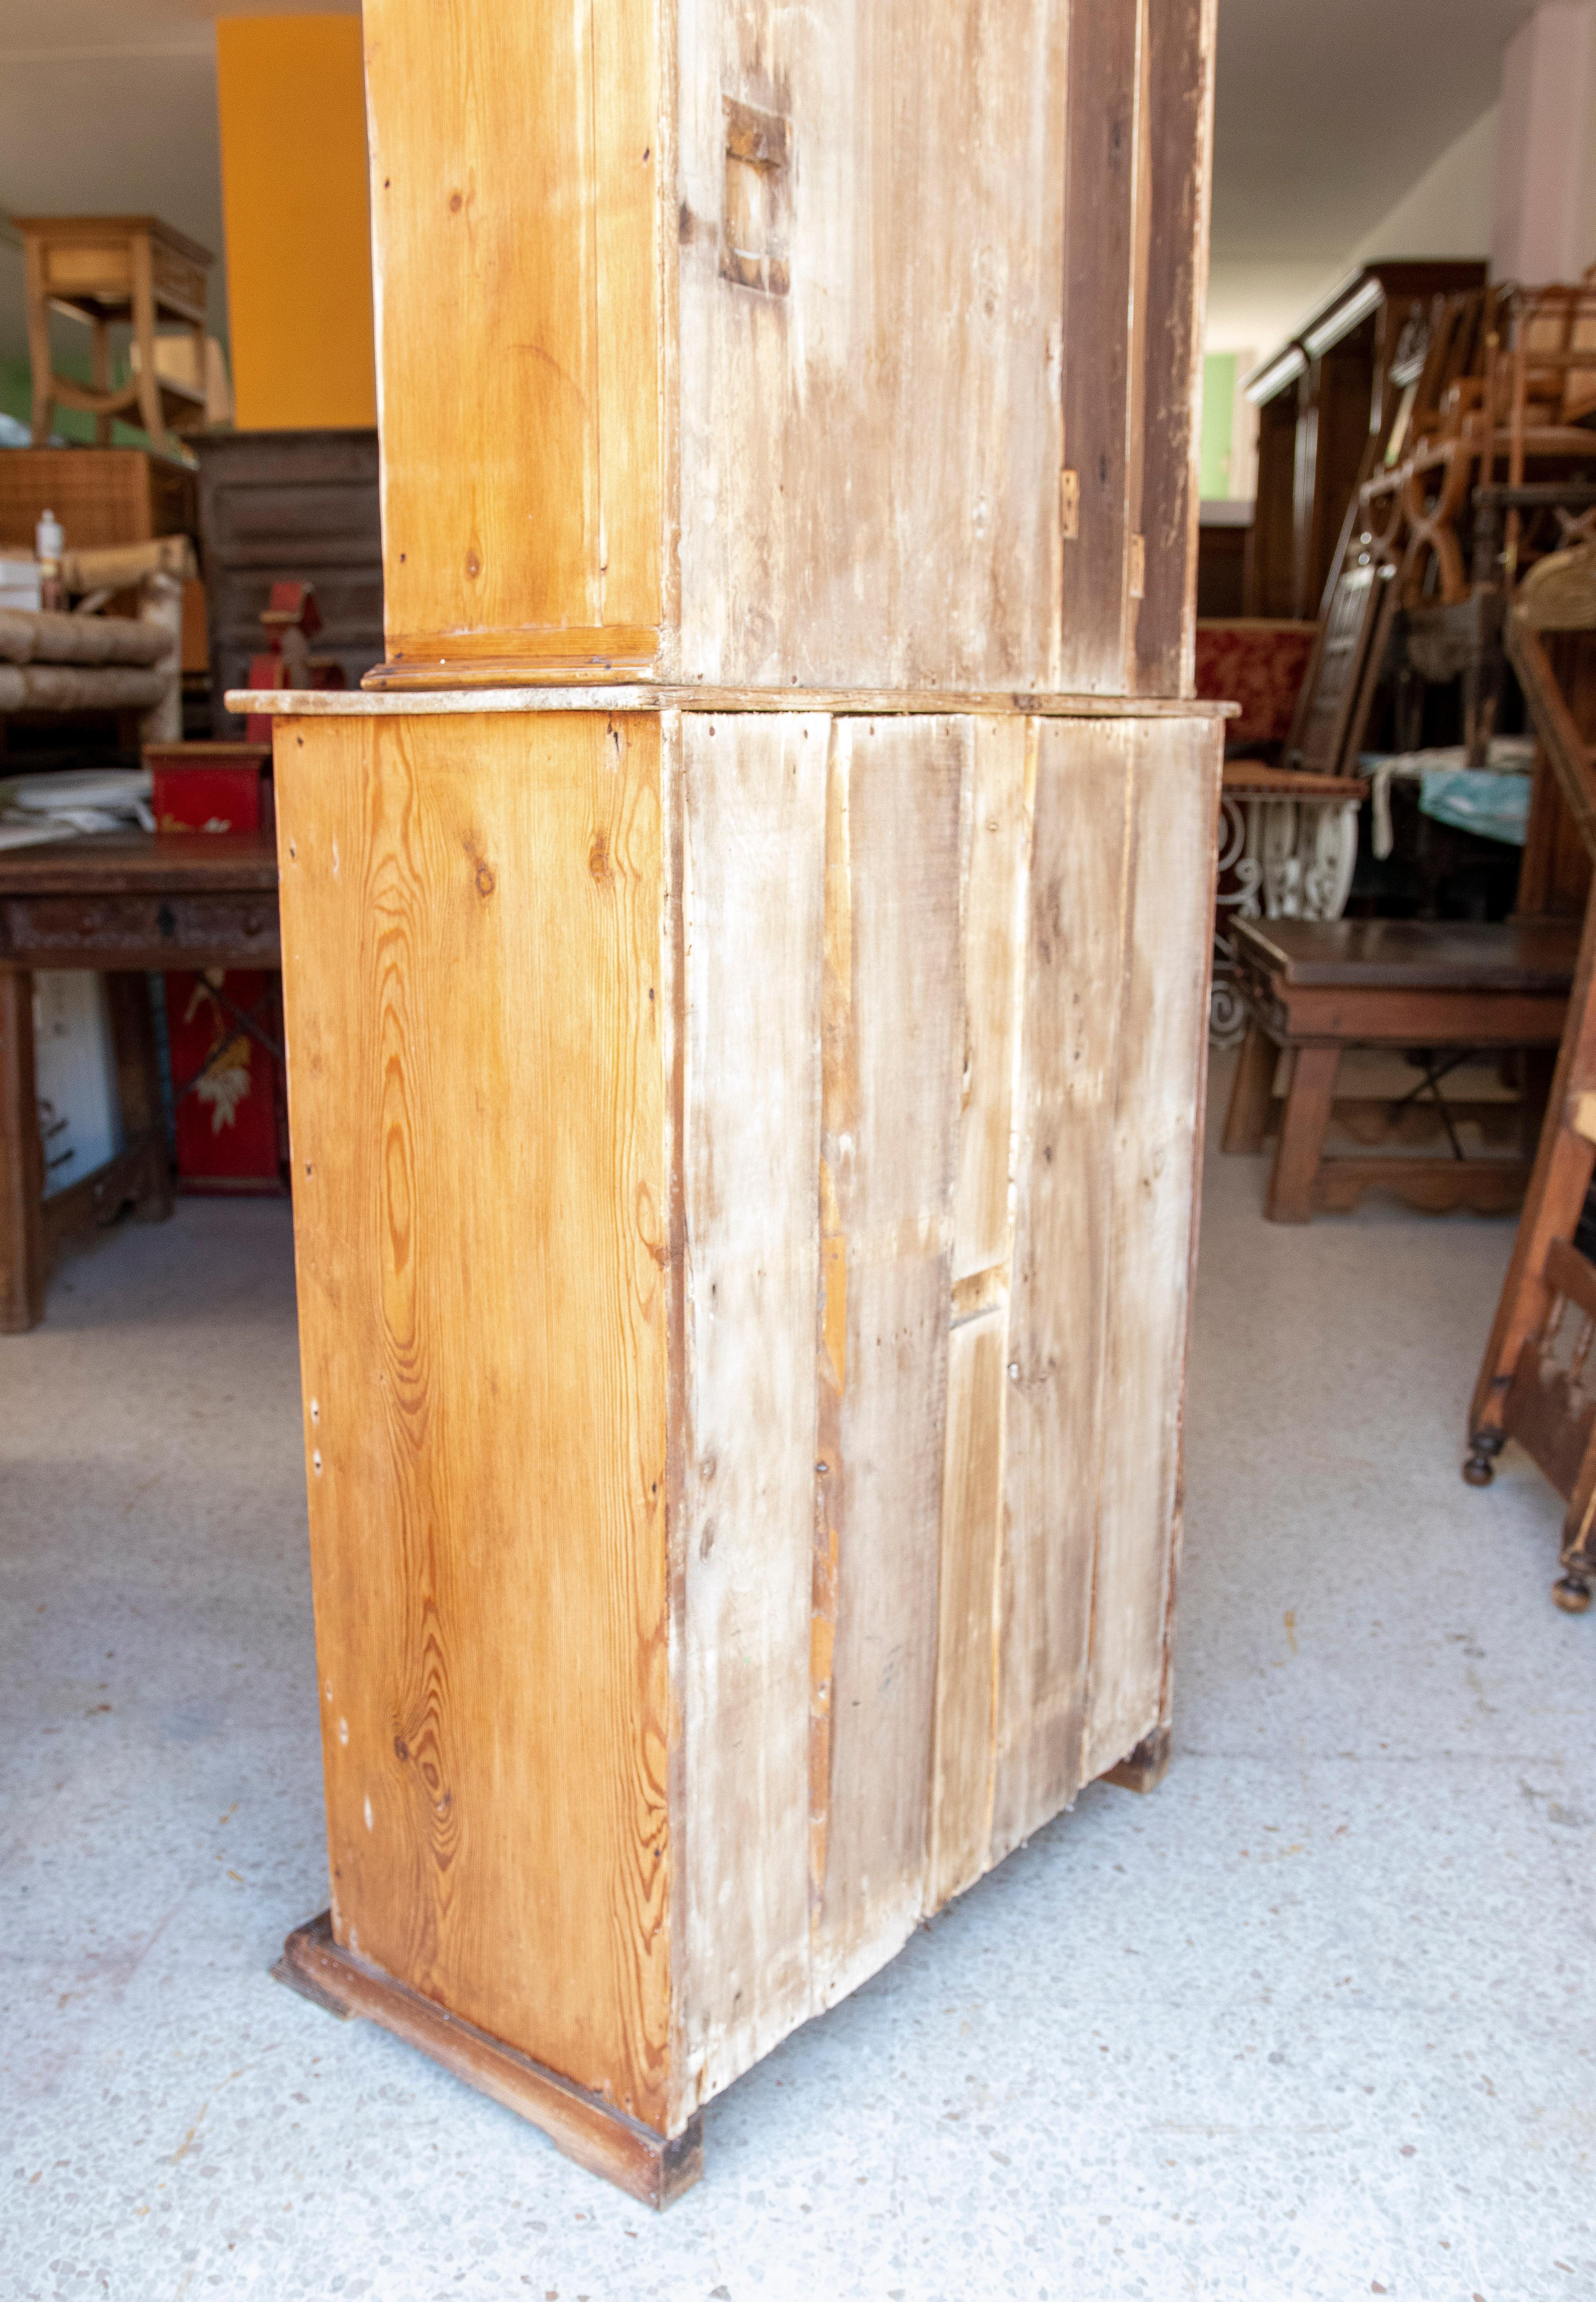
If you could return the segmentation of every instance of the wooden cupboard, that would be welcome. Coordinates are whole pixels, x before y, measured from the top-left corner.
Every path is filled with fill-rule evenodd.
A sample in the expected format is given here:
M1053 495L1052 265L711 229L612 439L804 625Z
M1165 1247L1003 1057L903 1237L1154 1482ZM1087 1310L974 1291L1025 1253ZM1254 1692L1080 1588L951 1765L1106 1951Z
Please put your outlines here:
M916 1925L1104 1774L1146 1787L1167 1755L1183 1387L1204 1072L1222 708L1191 701L1194 391L1212 10L1152 0L962 0L937 14L598 1L561 17L537 0L367 0L388 657L359 693L249 697L275 715L285 1001L331 1911L290 1938L281 1971L315 1996L388 2024L546 2128L570 2153L661 2205L697 2174L701 2105L889 1959Z

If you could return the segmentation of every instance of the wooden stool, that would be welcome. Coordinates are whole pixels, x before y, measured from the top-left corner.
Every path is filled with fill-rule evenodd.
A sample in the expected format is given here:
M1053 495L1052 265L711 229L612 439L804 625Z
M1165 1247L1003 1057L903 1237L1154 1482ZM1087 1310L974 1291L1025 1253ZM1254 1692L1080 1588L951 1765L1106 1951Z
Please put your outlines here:
M1306 1222L1317 1208L1353 1208L1367 1189L1383 1186L1411 1205L1432 1211L1502 1212L1516 1204L1526 1186L1550 1072L1550 1054L1533 1064L1521 1110L1520 1156L1466 1159L1455 1139L1449 1158L1322 1155L1340 1056L1348 1046L1382 1046L1424 1052L1426 1081L1441 1102L1436 1056L1487 1049L1553 1050L1560 1037L1579 943L1576 922L1549 920L1499 924L1293 919L1234 923L1236 982L1250 1017L1224 1126L1223 1150L1257 1151L1274 1118L1273 1081L1279 1049L1290 1049L1294 1059L1264 1208L1270 1221Z
M13 218L23 238L29 351L33 381L32 439L36 447L48 441L56 404L94 415L97 443L110 444L113 416L135 409L155 450L167 447L166 433L202 429L206 422L206 288L213 254L155 218L147 216ZM91 333L91 386L86 386L53 373L50 332L52 307L88 323ZM159 374L155 358L156 330L164 322L188 330L194 344L192 382ZM121 389L111 384L110 328L118 323L132 326L137 351L132 376Z

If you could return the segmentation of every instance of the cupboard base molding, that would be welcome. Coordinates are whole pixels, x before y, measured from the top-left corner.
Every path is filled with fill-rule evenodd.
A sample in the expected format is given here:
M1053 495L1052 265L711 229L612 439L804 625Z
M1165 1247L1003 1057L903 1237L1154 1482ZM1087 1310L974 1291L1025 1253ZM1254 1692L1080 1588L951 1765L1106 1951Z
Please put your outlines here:
M325 1912L290 1934L273 1976L341 2020L363 2017L380 2025L542 2130L565 2155L657 2210L668 2205L697 2181L702 2172L701 2115L695 2115L681 2136L668 2139L612 2108L596 2096L491 2037L340 1947L333 1939L330 1913Z

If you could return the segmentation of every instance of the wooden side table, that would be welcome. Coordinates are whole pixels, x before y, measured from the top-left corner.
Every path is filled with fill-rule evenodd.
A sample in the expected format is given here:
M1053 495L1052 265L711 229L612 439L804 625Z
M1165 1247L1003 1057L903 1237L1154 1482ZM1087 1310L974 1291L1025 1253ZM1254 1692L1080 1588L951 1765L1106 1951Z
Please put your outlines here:
M1561 1036L1579 934L1572 921L1449 922L1283 920L1238 922L1235 948L1238 988L1249 1012L1249 1027L1232 1086L1222 1145L1225 1152L1256 1152L1276 1124L1273 1088L1279 1050L1289 1050L1293 1061L1264 1212L1273 1222L1306 1222L1318 1209L1350 1210L1368 1189L1383 1188L1421 1210L1503 1212L1524 1196L1550 1081L1549 1051ZM1421 1051L1424 1088L1441 1109L1452 1155L1432 1158L1387 1154L1323 1157L1340 1055L1355 1046ZM1541 1051L1526 1080L1518 1158L1469 1158L1463 1154L1440 1090L1452 1056L1502 1047Z
M206 420L206 287L213 254L156 218L147 216L15 217L23 239L29 352L33 380L32 436L36 447L48 441L57 403L94 416L97 444L109 445L113 416L134 411L157 452L166 445L166 433L201 429ZM87 386L53 372L49 320L52 307L83 321L91 331L91 384ZM158 374L155 362L156 331L163 323L188 329L196 346L192 384ZM112 387L109 330L118 323L132 326L137 352L133 373L124 386Z
M129 1202L140 1220L161 1221L172 1213L172 1186L162 1129L160 1088L144 974L167 968L279 968L276 845L272 835L193 836L118 833L43 844L0 854L0 1332L24 1332L41 1319L49 1266L63 1240L112 1221ZM34 1081L33 971L77 966L107 972L125 1140L122 1151L50 1200L45 1198Z

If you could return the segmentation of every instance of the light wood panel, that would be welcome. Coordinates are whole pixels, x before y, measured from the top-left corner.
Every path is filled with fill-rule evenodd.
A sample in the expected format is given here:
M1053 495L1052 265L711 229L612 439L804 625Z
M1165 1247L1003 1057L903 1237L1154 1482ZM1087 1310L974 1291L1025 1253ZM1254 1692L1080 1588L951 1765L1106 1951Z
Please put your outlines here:
M685 1295L683 1732L685 2090L694 2101L718 2091L809 2012L808 1763L820 1142L819 1008L828 721L823 717L690 717L682 720L684 1020L683 1195L688 1249Z
M1059 640L1059 428L1065 13L1054 0L957 0L930 12L906 0L822 0L804 10L684 0L676 16L681 97L680 332L681 676L730 684L921 685L1004 687L1054 685ZM787 288L779 294L738 284L725 273L722 220L729 181L727 98L789 127Z
M1138 277L1138 256L1146 255L1138 201L1143 169L1142 49L1147 0L1094 0L1069 10L1069 118L1063 150L1068 186L1063 393L1065 467L1077 475L1079 506L1076 534L1063 545L1062 686L1088 693L1124 692L1134 535L1140 505L1140 438L1134 350L1146 335L1145 277Z
M1197 1130L1205 1083L1211 950L1209 895L1218 811L1219 746L1208 730L1170 728L1134 732L1133 882L1123 980L1113 1151L1113 1221L1109 1244L1104 1378L1110 1412L1104 1460L1094 1587L1090 1693L1081 1775L1090 1780L1127 1755L1167 1715L1172 1578L1179 1537L1182 1411L1199 1151Z
M1121 723L1090 722L1063 731L1047 723L1038 728L1026 970L1015 1248L1010 1316L1004 1536L1001 1564L990 1860L995 1861L1071 1799L1079 1785L1100 1480L1106 1422L1118 1411L1105 1395L1104 1366L1113 1213L1113 1169L1126 933L1134 731Z
M1012 1234L1012 1204L1037 723L1016 718L974 721L965 790L961 911L963 1059L951 1275L948 1391L939 1542L938 1622L929 1901L934 1908L978 1876L985 1865L992 1802L996 1581L1003 1522L1007 1317Z
M519 0L512 8L491 0L371 0L365 13L382 435L386 626L390 659L652 660L659 620L660 558L656 12L643 0Z
M658 722L574 715L559 718L284 723L277 743L282 918L307 1465L335 1938L340 1945L656 2130L666 2121L671 1842L665 1787L670 1713L665 1620L667 1182L659 1009L661 867Z
M859 720L834 724L827 805L820 1191L821 1279L814 1672L817 1695L811 1779L815 2004L828 2004L883 1962L920 1917L926 1890L952 1231L962 1029L959 932L961 798L971 738L968 721Z

